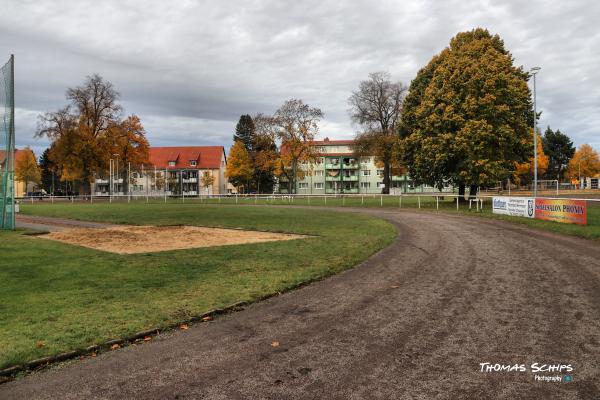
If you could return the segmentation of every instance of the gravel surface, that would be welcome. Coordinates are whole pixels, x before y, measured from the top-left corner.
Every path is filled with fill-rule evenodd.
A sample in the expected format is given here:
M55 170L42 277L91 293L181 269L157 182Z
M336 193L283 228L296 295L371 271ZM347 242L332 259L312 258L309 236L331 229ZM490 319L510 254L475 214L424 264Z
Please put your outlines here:
M16 224L17 228L22 228L46 232L55 232L78 228L106 228L118 226L114 224L86 221L82 221L60 218L38 216L18 214L16 216Z
M430 213L362 210L393 222L400 230L397 241L352 270L292 292L252 305L248 309L179 331L157 337L150 342L63 365L0 386L0 399L437 399L600 399L600 242L543 232L500 221ZM532 363L570 365L572 383L535 381L536 377L566 376L566 372L531 372ZM525 372L481 372L480 363L524 365Z

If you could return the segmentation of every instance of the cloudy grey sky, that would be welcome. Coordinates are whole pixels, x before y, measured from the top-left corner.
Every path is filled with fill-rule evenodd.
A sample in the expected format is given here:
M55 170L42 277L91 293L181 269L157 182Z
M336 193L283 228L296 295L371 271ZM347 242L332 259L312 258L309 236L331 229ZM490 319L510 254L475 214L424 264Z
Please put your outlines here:
M350 138L356 133L347 115L347 97L371 71L387 70L396 79L408 84L419 68L445 47L455 33L481 26L501 35L518 65L543 67L538 77L538 106L543 111L540 126L549 125L569 134L577 145L588 142L600 150L600 3L592 0L500 1L433 0L377 1L286 1L282 0L228 1L43 1L3 0L0 18L0 57L6 58L14 52L16 59L17 146L31 145L38 153L46 147L47 141L33 139L38 114L63 107L65 88L81 84L88 74L98 73L113 83L121 93L126 112L138 114L145 126L152 145L180 145L229 144L240 113L273 113L286 98L300 98L324 111L325 119L321 125L321 137Z

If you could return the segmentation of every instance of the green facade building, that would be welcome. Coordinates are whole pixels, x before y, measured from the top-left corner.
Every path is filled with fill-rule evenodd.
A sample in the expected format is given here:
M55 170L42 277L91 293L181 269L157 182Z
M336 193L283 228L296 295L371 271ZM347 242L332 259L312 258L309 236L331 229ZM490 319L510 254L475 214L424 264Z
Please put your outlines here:
M383 185L383 168L378 166L374 156L357 158L352 151L353 140L330 140L326 138L322 141L315 141L314 145L319 147L320 156L315 163L307 163L299 165L305 172L303 179L297 179L295 190L290 190L288 183L284 180L279 182L278 193L310 194L375 194L382 193ZM392 176L390 194L430 192L438 191L434 188L423 185L415 186L411 178L407 175L401 176ZM444 190L452 191L452 187Z

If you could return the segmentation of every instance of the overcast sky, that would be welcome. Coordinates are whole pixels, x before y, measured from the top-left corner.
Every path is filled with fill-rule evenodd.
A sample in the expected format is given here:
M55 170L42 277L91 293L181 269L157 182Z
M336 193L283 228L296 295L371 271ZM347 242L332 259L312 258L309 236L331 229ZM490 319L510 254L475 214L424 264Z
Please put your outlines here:
M321 137L350 138L356 133L347 114L347 97L371 71L389 71L394 79L409 83L420 68L445 47L457 32L483 26L503 38L517 65L543 67L538 76L538 109L543 111L540 123L567 133L577 145L588 142L600 150L600 3L595 1L559 0L531 1L351 1L227 1L45 1L3 0L0 18L0 57L6 59L14 52L16 60L16 112L17 146L31 145L38 153L47 146L47 141L33 138L38 114L65 106L65 88L82 84L88 74L97 73L113 83L120 92L126 112L138 114L146 128L151 145L228 145L240 114L272 113L288 98L299 98L323 110L325 118L321 125Z

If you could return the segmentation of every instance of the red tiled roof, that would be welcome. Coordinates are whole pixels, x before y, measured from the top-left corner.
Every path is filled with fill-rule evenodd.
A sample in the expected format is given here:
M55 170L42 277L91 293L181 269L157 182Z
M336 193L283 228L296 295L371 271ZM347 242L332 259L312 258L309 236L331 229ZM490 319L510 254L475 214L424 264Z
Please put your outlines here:
M180 169L184 168L189 169L217 169L221 167L221 161L225 154L223 146L181 146L177 147L151 147L149 150L149 159L152 166L161 169ZM197 166L191 166L189 162L193 160L197 162ZM176 161L175 166L169 166L169 161Z
M33 151L29 149L25 149L19 150L21 149L15 149L15 153L13 162L15 162L15 164L17 160L21 158L25 155L27 151L29 151L33 152ZM6 159L5 161L6 155L6 150L0 150L0 166L4 166ZM35 152L34 154L34 159L35 157Z

